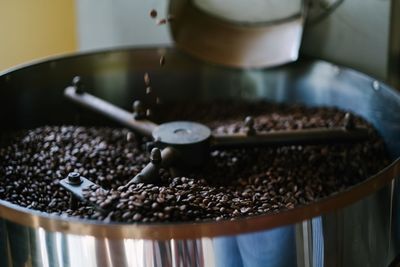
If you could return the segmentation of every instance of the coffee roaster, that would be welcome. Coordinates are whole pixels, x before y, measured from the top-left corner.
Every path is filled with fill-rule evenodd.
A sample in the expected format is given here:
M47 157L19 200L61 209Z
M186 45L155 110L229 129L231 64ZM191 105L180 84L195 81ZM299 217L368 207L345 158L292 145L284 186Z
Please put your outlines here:
M254 130L252 117L245 118L246 132L234 135L215 135L205 126L195 121L174 121L157 125L148 118L140 102L136 101L132 107L132 101L144 99L143 73L151 73L152 85L157 88L157 94L166 104L176 102L210 102L216 99L242 99L249 102L260 100L289 104L302 104L312 107L324 106L340 108L363 117L376 128L384 140L391 157L390 164L364 181L341 192L315 202L274 213L231 220L167 223L128 223L102 222L48 214L0 200L0 264L6 266L388 266L395 263L399 252L398 191L400 136L400 94L386 84L359 72L321 60L302 58L293 63L277 66L297 59L303 29L307 14L305 3L290 4L281 10L282 14L271 22L257 16L249 18L240 16L220 17L212 12L221 8L198 1L171 1L171 13L175 16L171 26L178 48L164 48L162 54L168 61L163 67L159 67L159 48L135 48L74 55L46 60L4 72L0 77L0 119L3 133L46 125L78 124L87 125L122 125L150 139L151 162L128 183L152 183L157 181L159 167L174 167L181 169L202 165L211 148L247 146L307 144L323 142L351 142L365 138L368 133L362 128L354 127L351 115L346 115L346 124L337 128L317 128L308 130L261 133ZM59 184L71 193L71 202L83 201L82 192L94 184L77 173L71 173ZM228 39L239 43L221 47L221 42L209 36L211 24L219 33L232 34ZM194 33L198 33L204 44L197 42ZM276 66L272 68L247 68L255 66ZM224 56L220 49L232 49ZM276 27L287 34L277 34ZM268 52L281 48L281 53ZM252 46L252 54L244 53ZM267 51L260 49L270 43ZM201 26L198 21L206 21Z

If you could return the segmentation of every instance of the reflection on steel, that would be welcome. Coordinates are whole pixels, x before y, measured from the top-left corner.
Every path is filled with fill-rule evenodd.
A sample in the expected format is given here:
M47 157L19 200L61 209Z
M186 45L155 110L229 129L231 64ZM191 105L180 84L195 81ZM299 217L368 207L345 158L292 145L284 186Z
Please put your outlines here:
M253 134L252 136L245 133L229 134L225 135L221 134L217 135L213 135L212 142L212 147L231 147L254 146L293 145L316 144L322 143L355 142L365 140L368 136L368 129L359 127L352 129L348 129L344 128L319 128L299 130L270 132Z
M254 262L251 266L274 266L278 265L301 266L302 262L313 263L313 257L321 260L320 250L312 250L313 244L323 244L323 259L325 267L386 266L393 261L400 248L399 209L400 197L400 139L400 95L381 82L379 92L371 88L372 78L342 67L339 75L334 73L335 66L326 62L305 60L276 69L240 71L215 67L193 60L168 48L166 54L168 62L156 78L162 86L158 92L164 101L209 101L216 98L234 99L244 96L248 99L265 100L290 104L301 103L313 106L333 106L350 111L365 118L378 129L379 134L384 138L393 160L390 166L365 181L347 190L313 203L277 213L229 221L192 223L140 224L105 223L48 214L25 208L0 200L0 266L47 266L64 267L87 266L182 266L185 262L198 266L231 266L229 260L241 267ZM76 73L85 73L89 79L84 82L93 89L93 94L105 98L112 91L116 106L129 106L132 98L140 99L142 90L115 91L115 81L123 82L127 88L142 88L143 82L142 75L156 60L157 49L135 49L75 56L53 61L57 62L55 69L50 69L50 61L9 72L0 77L0 123L3 131L18 128L31 128L40 125L74 123L72 114L78 113L63 97L63 88ZM309 236L301 242L296 242L302 228L302 222L312 226L312 218L321 218L322 231L308 231ZM96 116L82 116L81 124L105 124ZM305 245L309 248L306 254Z
M208 14L195 6L191 0L175 0L170 2L169 9L169 13L175 16L174 22L170 24L172 37L174 38L175 45L184 51L202 60L227 66L244 68L265 67L275 66L294 61L298 58L300 44L302 38L303 26L305 18L305 12L303 4L299 11L299 14L264 23L248 24L233 22Z
M89 94L84 92L80 93L77 93L75 87L68 87L65 91L65 95L70 99L76 103L102 114L120 123L126 127L140 134L147 136L151 136L152 132L157 125L150 121L144 120L135 120L132 113L130 113L101 99Z
M184 240L168 240L164 241L150 240L96 238L89 236L68 235L58 232L48 232L41 228L27 230L16 235L10 246L6 236L0 236L0 242L5 245L4 249L17 248L12 246L19 244L20 248L25 244L29 244L29 238L35 238L35 242L29 245L32 250L21 250L17 258L0 258L1 267L8 260L16 266L32 266L36 267L47 266L63 266L67 267L84 266L107 266L111 267L140 266L222 266L263 266L290 267L296 265L296 248L294 244L294 227L288 226L272 230L234 236L224 236L212 238L204 238ZM10 230L2 226L4 221L0 219L0 230ZM264 246L273 242L274 246Z

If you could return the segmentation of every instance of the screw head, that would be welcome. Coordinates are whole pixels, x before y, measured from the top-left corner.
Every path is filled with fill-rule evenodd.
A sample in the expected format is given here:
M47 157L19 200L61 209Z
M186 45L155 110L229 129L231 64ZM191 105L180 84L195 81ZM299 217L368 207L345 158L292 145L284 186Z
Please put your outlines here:
M76 93L80 93L79 94L83 93L83 84L80 76L75 76L72 81L72 85L75 87Z
M142 119L144 116L144 108L142 102L138 100L135 100L133 103L132 107L133 109L133 115L135 119Z
M350 113L346 113L344 119L344 127L347 131L348 130L354 129L355 125L353 115Z
M245 119L245 126L249 128L253 128L254 124L254 118L251 116L247 116Z
M373 80L372 86L375 91L381 90L380 89L380 83L379 82L375 80L374 82Z
M68 174L67 179L68 177L68 182L71 184L77 185L82 183L81 176L79 173L75 172L72 172Z
M151 117L153 113L151 109L147 109L146 112L146 117Z
M133 111L138 111L142 109L143 107L142 103L140 102L142 101L136 100L133 102L132 109L133 107Z
M156 164L160 164L162 162L161 151L160 149L155 147L155 148L152 149L150 155L150 159L151 163Z
M250 135L255 134L254 123L254 118L251 116L247 116L245 119L244 124L247 129L245 130L247 130L247 134Z

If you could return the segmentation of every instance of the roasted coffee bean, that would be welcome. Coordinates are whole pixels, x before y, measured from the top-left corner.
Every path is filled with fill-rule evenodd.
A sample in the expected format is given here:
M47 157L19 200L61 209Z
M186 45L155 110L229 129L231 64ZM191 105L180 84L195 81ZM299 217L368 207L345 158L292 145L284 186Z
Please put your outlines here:
M152 93L152 89L149 85L147 88L146 86L146 94L148 94L148 95Z
M122 219L127 219L132 217L132 213L130 211L128 211L124 213L123 212Z
M157 25L163 25L167 23L167 19L161 19L157 21Z
M193 171L184 177L173 176L163 169L160 184L133 184L127 187L123 186L149 162L149 155L140 151L135 135L124 129L100 128L73 126L46 126L11 134L13 138L9 145L0 148L0 198L18 205L50 213L108 222L166 222L233 219L239 217L259 215L310 203L344 190L382 169L390 162L382 140L374 133L368 141L354 143L311 146L284 146L269 148L232 149L211 151L210 160L201 170ZM160 104L161 121L182 120L195 120L207 124L217 133L234 133L246 131L243 122L243 115L254 117L254 130L260 131L343 126L344 113L335 109L323 108L285 107L267 103L248 105L215 103L207 106L197 105L169 107L166 111ZM85 199L102 207L105 211L96 211L89 203L81 203L76 209L69 209L69 192L59 186L59 181L67 176L70 171L76 171L108 191L104 192L96 185L84 191ZM353 117L355 124L373 128L359 118ZM146 73L144 82L150 84L150 79Z
M157 12L155 9L152 9L149 14L151 18L156 18L158 13Z
M144 82L147 87L150 86L150 77L148 73L146 72L144 75Z
M161 65L159 66L164 66L165 64L165 56L162 55L160 58L159 64Z

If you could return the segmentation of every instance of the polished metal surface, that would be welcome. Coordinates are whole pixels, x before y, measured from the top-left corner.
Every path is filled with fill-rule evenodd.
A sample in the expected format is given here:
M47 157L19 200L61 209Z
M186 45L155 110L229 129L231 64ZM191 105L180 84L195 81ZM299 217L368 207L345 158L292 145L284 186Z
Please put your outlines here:
M389 58L388 79L391 85L400 91L400 1L396 0L392 0L391 3L390 29L389 52Z
M0 200L0 266L357 266L388 266L400 248L399 209L399 175L400 127L400 95L385 85L357 72L320 61L305 60L279 68L267 70L235 70L210 65L193 60L170 49L166 50L167 63L161 70L158 65L157 49L132 49L74 56L58 60L51 60L4 73L0 77L0 115L1 131L51 124L113 125L113 123L91 113L82 112L63 98L63 91L74 76L79 75L84 78L89 92L126 109L131 106L132 100L144 97L143 74L148 71L152 78L152 86L164 101L210 101L216 99L235 99L239 97L250 101L260 99L289 103L302 103L312 106L334 106L354 112L364 117L376 127L385 140L393 161L391 165L366 181L346 191L314 203L279 213L232 221L171 224L107 224L68 218L61 218L22 208Z
M154 139L167 145L188 145L200 143L205 141L209 139L211 135L211 130L206 126L199 123L187 121L174 121L172 122L164 123L159 126L154 130L153 135Z
M391 2L398 2L398 0L345 0L331 13L315 23L311 21L310 25L305 25L300 54L309 56L325 60L359 70L381 80L386 81L388 77L390 36L391 18L390 20L391 6ZM321 0L320 3L325 2L331 3L335 0ZM394 36L398 36L400 32L396 32Z
M212 14L202 9L192 0L171 0L168 13L174 15L174 19L170 24L171 33L176 46L183 51L208 62L234 67L246 68L275 66L294 61L298 58L305 18L304 13L304 1L273 1L270 8L298 5L296 13L268 22L268 13L275 14L269 10L262 12L265 16L263 21L249 23L248 20L238 22L231 13L230 19ZM265 1L253 1L249 3L241 1L234 3L239 6L247 4L246 12L240 14L255 13L261 13L253 7ZM222 9L228 13L233 11L228 8L229 4L225 3ZM210 1L217 4L222 1ZM205 6L211 5L209 1Z

